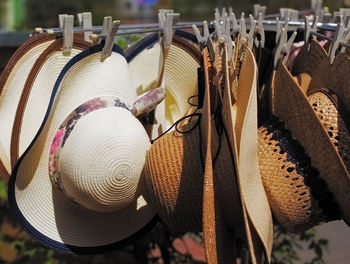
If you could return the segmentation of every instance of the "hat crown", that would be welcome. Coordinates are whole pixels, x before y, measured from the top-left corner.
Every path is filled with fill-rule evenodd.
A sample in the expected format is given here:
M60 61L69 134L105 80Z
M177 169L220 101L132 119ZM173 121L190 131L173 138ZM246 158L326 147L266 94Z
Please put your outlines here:
M146 152L150 145L146 131L137 119L126 109L119 107L109 107L94 111L81 118L70 132L58 156L58 160L57 164L63 191L69 198L81 205L91 210L102 212L121 210L136 202L137 196L139 178L142 170L145 158Z

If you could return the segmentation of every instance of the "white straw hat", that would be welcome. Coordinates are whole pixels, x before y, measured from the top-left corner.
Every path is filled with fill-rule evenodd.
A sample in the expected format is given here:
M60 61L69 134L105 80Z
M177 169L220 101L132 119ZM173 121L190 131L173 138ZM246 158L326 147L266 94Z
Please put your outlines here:
M41 54L32 66L24 84L21 88L21 93L13 124L11 140L11 165L13 167L18 159L27 148L33 139L40 126L45 114L53 88L58 76L63 68L69 60L83 50L91 46L91 43L85 41L77 35L75 35L70 55L66 56L62 54L63 39L59 38L50 44ZM13 78L20 79L24 77L20 73Z
M34 36L28 40L18 48L9 61L1 76L0 83L0 178L4 179L7 183L8 178L11 173L10 155L11 139L11 133L17 107L25 82L30 71L36 60L45 49L55 40L55 36L46 35Z
M129 107L137 97L130 78L127 63L120 49L115 46L110 57L103 62L100 61L102 46L98 45L79 53L63 69L56 82L44 120L35 138L16 164L9 182L9 201L12 211L19 222L30 234L43 243L55 249L69 253L86 254L99 253L125 244L133 237L153 226L155 215L143 198L144 185L140 178L145 159L146 152L150 146L149 139L145 130L137 118L132 115Z
M197 70L200 66L202 57L198 45L192 42L194 37L191 33L183 34L185 32L177 31L174 36L169 52L165 61L165 86L166 90L165 105L166 126L163 131L170 127L173 123L185 115L189 110L191 106L188 102L189 98L197 94L198 84ZM158 34L153 34L136 43L124 52L129 62L129 69L133 80L134 86L139 96L153 88L157 85L158 77L158 71L160 60L161 50L158 41Z

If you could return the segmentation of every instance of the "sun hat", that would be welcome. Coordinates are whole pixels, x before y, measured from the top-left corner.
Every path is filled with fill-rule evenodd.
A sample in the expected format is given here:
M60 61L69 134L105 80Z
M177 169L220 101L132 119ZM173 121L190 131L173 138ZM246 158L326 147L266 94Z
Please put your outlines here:
M10 161L11 135L12 128L17 106L18 104L25 81L33 65L42 52L55 40L55 36L43 34L38 36L34 36L22 44L11 57L2 74L0 80L0 177L7 182L12 169Z
M77 36L73 40L73 45L69 56L62 55L63 38L58 38L54 41L42 52L33 65L30 71L23 87L22 86L21 94L13 123L11 142L11 163L12 167L30 144L39 128L44 117L55 82L62 69L70 59L83 50L91 46L91 43L85 41ZM23 78L23 76L19 75L14 78Z
M259 129L259 157L260 169L264 185L274 217L278 223L292 233L300 233L318 224L342 218L349 224L349 203L346 195L350 190L349 174L340 155L332 142L329 131L324 127L332 123L334 127L328 127L336 134L345 132L345 125L340 123L339 114L328 90L319 88L317 92L308 97L306 95L283 63L279 63L276 70L273 74L271 94L272 98L272 118ZM349 138L348 130L345 136Z
M228 162L227 157L231 157L227 138L219 134L214 120L220 116L211 115L211 105L214 106L215 99L217 92L214 87L209 85L209 76L208 71L212 70L207 48L203 49L204 68L206 72L206 81L203 105L200 113L196 112L190 116L189 121L179 125L178 129L162 136L153 143L147 154L145 168L145 179L149 192L149 201L164 222L173 230L180 232L198 232L203 230L207 258L209 263L225 263L233 261L235 247L232 232L242 232L244 225L240 219L241 209L233 162ZM228 197L237 197L229 202L224 199Z
M258 123L257 89L257 67L253 53L245 46L243 46L243 55L238 72L237 81L233 83L232 87L226 85L226 88L223 99L223 111L224 119L232 148L235 154L236 170L242 204L244 209L243 214L251 261L255 263L269 262L272 250L273 236L273 225L271 212L259 171L258 146L258 140L257 129ZM236 94L235 98L232 97Z
M201 55L198 45L193 42L194 35L181 31L176 31L172 41L172 43L165 61L164 70L166 95L165 99L165 124L156 124L153 129L154 132L152 138L155 138L188 112L191 106L188 102L189 98L197 94L198 84L197 70L200 66L201 62ZM129 63L129 68L137 94L140 96L144 93L156 87L158 80L158 66L160 62L161 49L158 40L158 34L152 34L140 40L125 51L126 57ZM164 115L162 111L159 113Z
M144 164L146 152L150 145L148 136L142 125L131 112L130 106L137 98L129 73L127 63L119 47L114 46L111 56L102 62L100 61L103 44L85 50L74 57L65 65L54 86L46 114L39 130L31 144L17 162L9 181L9 202L12 211L17 220L28 233L46 245L66 253L87 254L101 253L129 243L132 238L148 230L156 222L155 214L143 198L145 188L140 176Z

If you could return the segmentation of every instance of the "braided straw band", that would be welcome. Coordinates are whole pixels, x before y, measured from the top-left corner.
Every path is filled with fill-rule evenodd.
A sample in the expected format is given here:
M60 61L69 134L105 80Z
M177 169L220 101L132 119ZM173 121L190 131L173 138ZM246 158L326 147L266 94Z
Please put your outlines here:
M61 175L59 165L59 160L60 154L64 146L66 141L73 130L75 126L81 118L94 111L100 109L110 107L120 107L125 109L131 112L130 108L125 103L121 102L118 98L110 96L101 96L93 99L81 105L74 110L65 120L56 133L50 148L49 163L49 173L50 179L53 185L60 191L66 195L66 197L72 201L77 203L76 199L67 193L64 187L61 179Z
M272 210L276 219L284 228L293 233L300 233L322 222L335 220L341 218L339 207L335 201L334 195L330 192L324 180L321 178L317 169L311 165L311 160L299 142L293 139L291 132L286 129L283 123L273 116L271 120L264 126L259 129L259 158L263 182L269 201Z

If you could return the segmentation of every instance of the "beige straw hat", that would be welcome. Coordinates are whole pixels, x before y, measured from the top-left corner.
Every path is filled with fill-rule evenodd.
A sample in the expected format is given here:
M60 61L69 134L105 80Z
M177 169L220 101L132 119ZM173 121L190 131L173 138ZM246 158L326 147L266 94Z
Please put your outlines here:
M64 56L62 53L63 39L59 38L50 44L41 54L35 62L29 73L26 81L21 90L21 94L14 120L11 139L11 165L13 167L18 159L30 144L39 128L44 117L55 82L62 69L68 61L82 50L91 46L91 43L85 42L82 38L75 36L71 52L69 56ZM24 77L19 74L13 78L19 79Z
M98 253L124 245L133 237L143 232L153 224L155 214L143 198L145 188L140 176L145 160L146 152L150 145L149 139L143 126L131 112L130 106L137 98L129 73L127 63L119 47L114 47L111 56L102 63L100 59L103 45L98 45L81 52L68 62L57 79L44 120L35 138L16 164L9 182L9 201L13 214L26 231L43 243L55 249L69 253L86 254Z
M283 63L279 63L272 80L272 119L259 129L259 153L260 169L264 185L272 211L277 222L291 232L299 233L323 222L343 218L348 224L350 218L349 209L350 203L348 197L350 189L350 177L338 149L334 145L340 134L344 135L344 143L349 139L349 133L340 116L342 113L337 111L332 95L325 89L320 89L308 98ZM336 136L331 140L332 132Z
M28 75L35 62L42 52L55 40L55 36L44 34L43 35L35 36L28 40L19 47L10 59L0 78L0 177L7 183L12 167L10 161L11 135L14 120L18 103L20 99L21 93Z
M165 126L155 130L159 132L152 136L154 138L171 126L177 120L184 116L189 110L191 106L188 102L189 98L197 94L198 86L197 70L200 66L201 62L201 54L197 45L195 45L189 40L190 36L184 35L188 38L181 37L175 34L168 54L166 58L164 67L166 96L165 99ZM133 81L138 96L156 87L158 80L158 73L161 56L161 50L158 41L158 34L148 37L135 44L125 51L126 57L129 63L129 68ZM136 50L137 55L134 54Z

